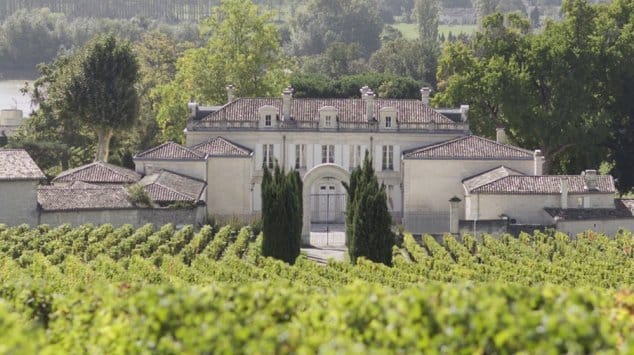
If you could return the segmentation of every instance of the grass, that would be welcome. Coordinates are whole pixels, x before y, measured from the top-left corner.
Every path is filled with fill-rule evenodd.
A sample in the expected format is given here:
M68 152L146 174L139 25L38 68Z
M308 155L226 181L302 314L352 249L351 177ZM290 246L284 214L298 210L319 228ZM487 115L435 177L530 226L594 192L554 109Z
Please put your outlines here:
M446 38L450 31L454 36L463 33L469 35L473 34L477 31L478 27L477 25L439 25L439 34L443 34ZM393 26L399 30L403 34L404 38L410 39L414 39L418 38L418 31L417 24L407 23L395 23Z

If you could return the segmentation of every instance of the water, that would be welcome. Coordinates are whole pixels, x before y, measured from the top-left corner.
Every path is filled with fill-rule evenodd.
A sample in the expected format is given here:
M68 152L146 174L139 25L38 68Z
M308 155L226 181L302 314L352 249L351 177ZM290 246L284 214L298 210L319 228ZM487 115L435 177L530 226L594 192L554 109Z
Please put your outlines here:
M26 96L21 94L19 90L23 87L25 82L31 82L28 80L0 80L0 109L12 109L16 108L22 110L24 116L28 116L32 111L30 96Z

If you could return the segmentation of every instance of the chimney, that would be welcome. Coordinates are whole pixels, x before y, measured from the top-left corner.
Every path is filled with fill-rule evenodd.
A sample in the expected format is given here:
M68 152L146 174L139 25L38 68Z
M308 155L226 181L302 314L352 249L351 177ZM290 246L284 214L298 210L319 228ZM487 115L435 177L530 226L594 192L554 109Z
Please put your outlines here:
M496 139L497 143L506 144L508 142L506 133L505 128L504 126L499 126L497 127L496 128Z
M568 201L569 183L568 179L562 179L560 180L561 200L561 208L563 209L567 209L568 207Z
M585 188L588 192L589 191L597 190L597 171L595 170L587 170L582 173L583 178L584 176Z
M190 113L190 119L197 119L198 115L199 108L198 104L194 101L193 97L188 104L188 108Z
M366 104L366 118L369 123L373 120L374 116L373 115L375 93L371 90L367 90L363 98Z
M227 92L227 103L231 103L234 99L234 94L235 88L233 84L229 84L226 88Z
M282 95L282 120L287 121L285 120L290 120L291 116L291 103L294 89L290 86L287 87L287 88L283 90Z
M469 105L461 105L460 107L461 121L463 122L467 122L468 119Z
M461 201L456 195L449 200L450 208L449 212L450 216L449 220L449 232L455 235L459 233L459 204Z
M534 157L534 169L533 173L536 177L537 176L543 175L543 170L544 158L541 150L537 149L538 150L535 150L533 155Z
M420 89L422 102L425 105L429 105L429 101L431 90L429 87L424 87Z

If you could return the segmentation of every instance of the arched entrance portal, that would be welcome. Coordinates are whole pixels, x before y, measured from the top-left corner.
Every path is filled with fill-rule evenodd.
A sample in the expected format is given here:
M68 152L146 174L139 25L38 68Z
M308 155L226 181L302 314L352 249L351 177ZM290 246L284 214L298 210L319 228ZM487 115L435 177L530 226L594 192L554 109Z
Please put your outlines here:
M345 169L338 165L334 164L322 164L316 166L305 173L303 177L303 218L302 239L302 243L306 245L310 243L311 219L312 214L311 207L311 194L314 184L320 181L328 181L339 184L342 182L349 183L350 175ZM326 184L323 186L331 186L333 185Z

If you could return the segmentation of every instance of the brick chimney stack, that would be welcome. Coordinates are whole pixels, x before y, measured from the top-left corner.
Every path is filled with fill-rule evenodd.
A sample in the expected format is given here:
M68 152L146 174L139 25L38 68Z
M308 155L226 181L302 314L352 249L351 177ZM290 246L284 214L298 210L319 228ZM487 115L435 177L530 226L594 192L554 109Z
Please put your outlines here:
M431 90L429 87L424 87L420 89L421 95L422 103L426 105L429 105L429 102Z
M227 92L227 103L232 103L230 102L234 101L234 96L235 88L233 84L229 84L226 88Z
M283 102L282 103L282 120L287 121L285 120L290 120L291 116L291 106L294 89L290 86L287 87L287 88L283 90L282 95Z

